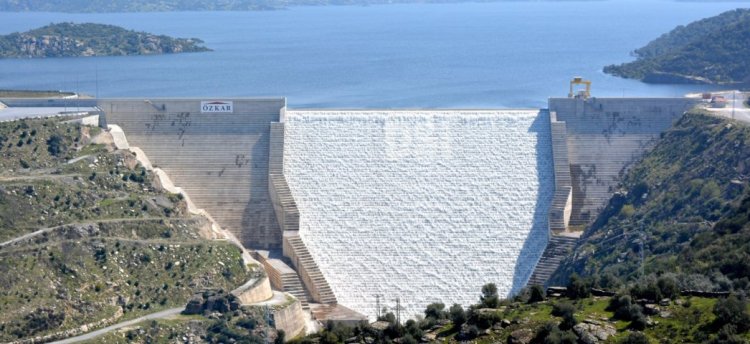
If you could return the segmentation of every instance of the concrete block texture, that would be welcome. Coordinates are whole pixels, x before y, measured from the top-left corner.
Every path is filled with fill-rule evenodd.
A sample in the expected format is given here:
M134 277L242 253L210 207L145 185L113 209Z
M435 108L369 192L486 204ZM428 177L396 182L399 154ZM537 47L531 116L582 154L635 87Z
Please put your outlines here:
M549 230L547 216L553 193L553 167L548 113L535 110L322 111L287 111L285 125L284 175L299 210L299 235L341 304L372 317L375 313L376 293L392 307L396 297L400 298L404 314L417 315L431 302L475 304L482 284L496 282L501 294L506 295L524 286L546 245Z
M286 104L284 99L233 100L234 110L230 113L201 113L201 100L184 100L154 99L150 100L99 100L98 105L104 113L108 124L116 124L122 128L132 146L140 147L149 157L152 163L165 171L176 185L182 187L198 207L207 210L222 227L230 231L248 248L277 248L281 246L281 231L276 219L268 190L269 150L271 143L271 122L278 122L280 109Z
M697 102L693 99L683 98L592 98L587 100L567 98L550 98L549 103L549 110L556 114L556 122L564 122L568 162L570 166L570 175L572 204L569 224L578 226L590 223L611 197L617 184L629 166L636 161L657 142L659 136ZM553 134L558 130L553 123Z

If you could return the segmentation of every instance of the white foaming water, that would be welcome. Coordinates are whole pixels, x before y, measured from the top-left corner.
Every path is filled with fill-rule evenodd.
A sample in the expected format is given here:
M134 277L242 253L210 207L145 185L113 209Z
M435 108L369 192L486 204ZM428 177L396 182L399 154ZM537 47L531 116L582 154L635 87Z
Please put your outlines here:
M548 237L547 213L554 189L549 116L537 111L506 110L502 111L289 111L286 116L285 133L284 172L300 212L300 234L333 290L339 303L371 317L375 314L375 294L384 295L385 305L393 307L395 298L400 297L404 315L419 315L430 302L459 303L465 306L477 302L482 284L494 282L501 295L507 295L523 287L542 253Z

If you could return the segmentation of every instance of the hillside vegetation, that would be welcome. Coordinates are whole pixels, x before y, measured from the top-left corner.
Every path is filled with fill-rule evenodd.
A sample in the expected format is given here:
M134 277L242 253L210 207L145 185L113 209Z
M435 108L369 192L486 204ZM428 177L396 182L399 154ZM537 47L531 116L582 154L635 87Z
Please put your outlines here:
M185 39L128 30L117 26L91 23L59 23L20 33L16 32L0 37L0 58L19 58L98 56L144 55L210 51L202 45L203 41L195 38Z
M233 290L261 271L245 266L238 248L225 241L210 241L210 226L205 218L190 215L181 196L167 193L161 189L151 173L140 166L132 153L115 149L111 143L111 136L99 128L70 123L57 118L0 122L0 271L0 342L38 338L60 338L165 309L184 306L193 293L205 289Z
M654 149L650 152L624 176L620 189L584 236L584 240L556 274L556 283L563 283L572 272L590 277L595 285L605 288L617 288L626 283L636 283L643 287L646 294L652 293L658 280L670 281L682 290L721 291L744 293L750 290L750 142L750 129L748 125L699 114L688 114L666 133Z
M606 66L604 72L623 77L642 80L646 82L659 83L743 83L750 82L750 47L747 43L750 38L750 9L738 9L723 13L717 16L697 21L686 26L680 26L656 39L645 46L634 51L638 60L628 63Z
M538 286L525 290L511 300L499 300L493 292L493 284L484 285L478 303L465 309L458 305L447 306L441 303L427 305L423 315L397 326L395 314L389 312L379 318L379 322L351 327L329 324L319 333L292 341L299 344L368 343L397 343L414 344L420 342L465 343L555 344L602 343L646 344L654 343L745 343L750 336L744 322L750 320L747 302L733 296L717 299L673 294L657 302L649 300L636 300L626 292L613 296L591 296L592 290L575 280L566 290L554 290L548 295Z

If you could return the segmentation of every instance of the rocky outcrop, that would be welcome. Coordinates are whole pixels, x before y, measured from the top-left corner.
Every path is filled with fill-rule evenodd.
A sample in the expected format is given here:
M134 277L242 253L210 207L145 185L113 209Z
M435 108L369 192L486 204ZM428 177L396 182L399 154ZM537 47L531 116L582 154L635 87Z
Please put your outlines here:
M582 342L586 344L594 344L601 343L617 333L615 327L607 323L602 323L598 321L590 320L585 320L585 321L574 326L573 330Z

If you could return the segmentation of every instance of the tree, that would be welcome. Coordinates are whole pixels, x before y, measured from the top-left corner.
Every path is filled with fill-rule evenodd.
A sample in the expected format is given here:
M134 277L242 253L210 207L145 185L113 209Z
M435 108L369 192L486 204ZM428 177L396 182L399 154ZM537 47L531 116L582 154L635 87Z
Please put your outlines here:
M445 306L443 303L432 303L428 305L427 306L424 312L426 318L430 318L438 320L440 319L444 319L448 316L444 310Z
M576 274L573 274L570 278L569 283L567 287L567 296L572 299L579 299L589 297L591 292L591 288L588 282L584 280Z
M481 306L485 308L497 308L499 304L499 298L496 285L493 283L488 283L483 286L481 292L482 290L482 295L480 299Z
M46 143L47 143L48 147L47 146L48 151L51 155L56 157L63 153L65 149L63 141L63 139L60 135L54 134L48 139Z
M534 303L542 301L544 301L546 297L546 295L543 287L539 285L533 285L530 289L530 296L528 302L529 303Z
M466 314L464 310L460 304L454 304L454 305L450 307L449 311L451 320L456 328L458 328L466 322L467 318Z
M716 323L722 325L728 324L729 325L733 325L738 333L742 333L748 330L748 324L750 321L750 316L747 311L747 304L746 300L737 298L735 295L731 295L726 298L719 299L714 307L713 311L716 316Z

